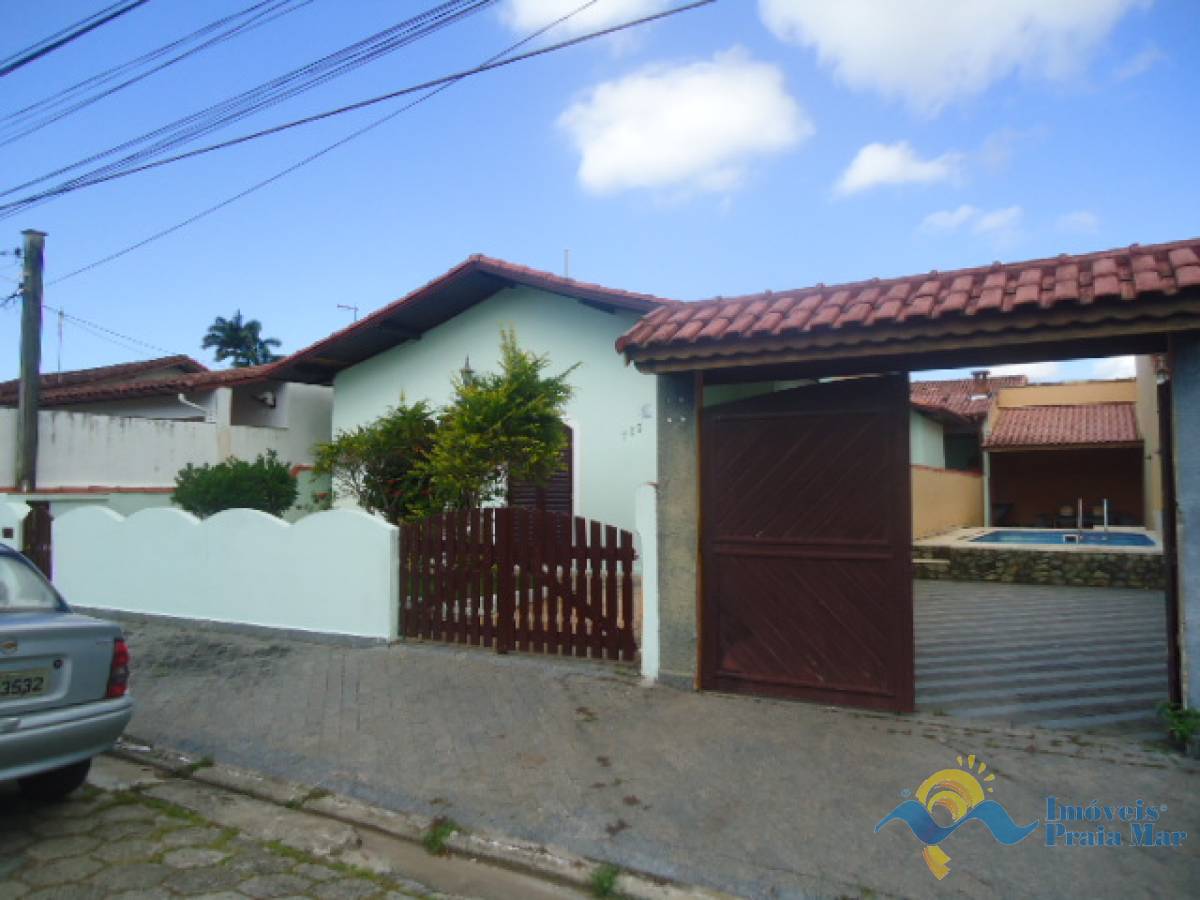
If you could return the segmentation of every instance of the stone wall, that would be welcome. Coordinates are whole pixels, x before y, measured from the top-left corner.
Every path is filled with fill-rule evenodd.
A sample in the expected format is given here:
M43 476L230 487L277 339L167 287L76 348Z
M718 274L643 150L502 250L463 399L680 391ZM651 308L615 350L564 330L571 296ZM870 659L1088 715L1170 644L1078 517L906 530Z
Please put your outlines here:
M914 560L936 560L941 562L914 564L915 576L922 579L1109 587L1153 588L1165 588L1165 572L1162 554L1144 553L1115 553L1080 551L1047 551L942 547L914 547Z

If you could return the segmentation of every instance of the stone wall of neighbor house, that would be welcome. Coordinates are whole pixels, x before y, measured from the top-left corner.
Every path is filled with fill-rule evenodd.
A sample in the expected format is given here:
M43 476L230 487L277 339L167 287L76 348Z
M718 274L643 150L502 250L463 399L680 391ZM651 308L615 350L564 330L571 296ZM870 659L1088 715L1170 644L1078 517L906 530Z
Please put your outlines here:
M336 510L310 515L293 524L255 510L233 509L202 520L177 509L147 509L126 518L103 507L77 509L54 520L54 582L70 603L86 608L394 641L398 634L399 532L395 527L357 510Z
M409 403L424 399L438 407L453 398L453 381L468 359L475 373L497 370L502 329L512 329L521 348L549 357L549 372L556 374L579 363L569 380L575 391L564 416L573 430L574 514L635 530L635 493L641 485L655 481L655 381L627 365L613 350L614 343L639 317L630 311L611 313L564 297L522 287L505 290L422 334L420 340L405 342L337 374L334 385L333 429L335 433L369 423L405 398ZM339 505L352 505L350 498L339 498Z
M1109 553L1084 550L1054 551L1037 551L1025 549L982 549L951 547L915 547L913 559L942 560L942 564L915 564L915 577L932 580L985 581L1011 583L1163 589L1165 583L1165 568L1162 553Z
M911 469L912 497L913 537L917 539L945 532L958 527L983 526L984 520L983 473L913 465Z

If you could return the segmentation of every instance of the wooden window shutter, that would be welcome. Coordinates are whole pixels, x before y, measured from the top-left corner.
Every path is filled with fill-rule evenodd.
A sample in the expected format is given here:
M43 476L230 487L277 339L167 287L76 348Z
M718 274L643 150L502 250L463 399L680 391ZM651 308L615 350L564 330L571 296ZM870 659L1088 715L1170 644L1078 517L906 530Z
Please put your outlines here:
M515 507L534 508L543 508L551 512L573 515L573 431L567 427L567 442L562 455L562 463L558 471L542 486L520 481L510 481L508 489L508 504Z

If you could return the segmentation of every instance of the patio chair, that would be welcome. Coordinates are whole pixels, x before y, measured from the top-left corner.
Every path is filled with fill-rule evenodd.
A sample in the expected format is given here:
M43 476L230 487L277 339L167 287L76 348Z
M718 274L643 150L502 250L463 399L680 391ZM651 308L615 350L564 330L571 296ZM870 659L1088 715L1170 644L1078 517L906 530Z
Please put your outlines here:
M1077 510L1075 504L1069 503L1065 503L1060 506L1054 520L1056 528L1074 528L1077 523Z

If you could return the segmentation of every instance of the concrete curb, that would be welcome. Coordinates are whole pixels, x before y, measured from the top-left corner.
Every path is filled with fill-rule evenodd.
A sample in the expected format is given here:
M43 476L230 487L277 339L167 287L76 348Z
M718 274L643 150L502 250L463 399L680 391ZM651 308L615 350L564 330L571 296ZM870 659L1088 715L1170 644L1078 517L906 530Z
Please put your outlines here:
M293 810L297 810L419 845L435 820L428 816L385 809L288 780L280 779L173 750L161 748L127 735L109 752L117 758L163 771L177 778L188 779ZM557 847L525 841L485 831L474 832L458 831L444 842L452 854L478 859L537 878L587 890L595 873L607 865ZM615 887L616 895L641 900L681 900L695 897L704 900L736 900L735 895L700 887L680 885L649 874L620 868Z

